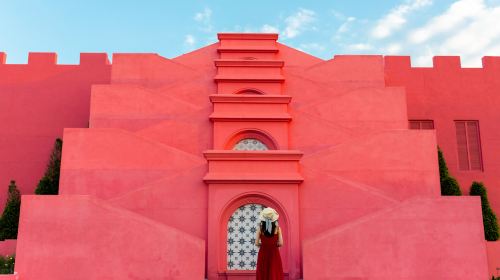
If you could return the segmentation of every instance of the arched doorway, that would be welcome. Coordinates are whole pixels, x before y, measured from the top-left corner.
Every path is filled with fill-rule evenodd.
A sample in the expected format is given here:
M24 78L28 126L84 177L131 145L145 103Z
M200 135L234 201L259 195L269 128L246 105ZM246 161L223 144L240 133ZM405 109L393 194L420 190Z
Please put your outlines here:
M230 217L227 226L227 270L255 270L256 266L257 256L259 248L255 244L255 236L257 228L259 224L259 214L265 206L261 204L251 204L243 205L236 209Z
M280 215L279 224L283 232L284 246L280 248L280 252L286 279L288 279L290 264L290 252L294 245L293 245L289 222L289 216L285 209L277 199L273 198L266 194L257 192L239 194L223 207L218 226L220 231L217 245L219 249L218 258L219 262L218 267L218 279L248 279L255 276L256 263L258 250L254 245L255 232L258 219L261 210L266 207L271 207L277 210ZM237 241L239 246L234 246ZM238 234L233 234L236 230Z

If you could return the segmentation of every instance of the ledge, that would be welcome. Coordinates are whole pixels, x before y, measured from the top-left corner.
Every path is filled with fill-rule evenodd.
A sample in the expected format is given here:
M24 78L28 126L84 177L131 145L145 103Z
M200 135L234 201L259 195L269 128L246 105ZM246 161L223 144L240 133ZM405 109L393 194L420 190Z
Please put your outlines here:
M203 152L206 159L213 161L222 160L226 161L231 160L242 160L249 161L247 160L268 161L298 161L303 155L302 151L294 150L278 150L256 151L248 151L226 150L207 150Z
M215 61L214 59L215 66L220 67L277 67L283 67L284 65L284 61L282 60L259 60L255 59L251 60L250 59L246 60L241 59L237 60L229 59L216 59Z
M222 272L218 272L219 279L254 279L256 278L256 274L255 270L229 270ZM284 272L284 280L289 280L289 274L288 272Z
M278 34L276 33L218 33L217 36L219 40L277 40L278 38Z
M282 121L287 122L292 120L292 117L287 113L281 113L265 115L234 115L230 113L219 113L213 112L209 117L210 120L215 121L224 121L228 122L241 121L258 121L263 122L270 121L268 122Z
M220 47L216 50L220 53L278 53L278 48L260 47Z
M303 182L304 178L296 173L291 173L289 174L283 173L255 174L249 173L243 174L239 174L235 175L227 173L228 174L220 173L210 173L203 177L204 183L212 183L210 184L219 183L262 183L285 184L298 184Z
M278 82L283 83L285 79L282 75L276 75L270 76L272 75L264 76L254 76L238 77L230 76L216 75L214 79L217 82L256 82L267 83Z
M287 95L257 95L235 94L214 94L209 96L211 102L214 103L262 103L271 104L269 103L278 104L288 104L291 100L291 96Z

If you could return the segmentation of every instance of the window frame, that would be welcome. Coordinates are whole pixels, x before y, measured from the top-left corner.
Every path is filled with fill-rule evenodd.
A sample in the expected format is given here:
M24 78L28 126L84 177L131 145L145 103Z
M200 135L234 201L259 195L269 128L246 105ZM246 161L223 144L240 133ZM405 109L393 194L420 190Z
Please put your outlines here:
M455 138L457 162L457 170L465 172L484 172L484 165L482 153L481 135L480 130L479 120L463 119L454 120L455 134ZM471 152L470 137L469 139L470 132L468 128L468 123L474 123L476 126L476 131L478 156L479 168L477 169L472 169L471 164ZM465 143L467 158L467 169L462 169L461 162L461 157L460 153L458 129L457 125L463 122L465 134L465 139L466 145Z

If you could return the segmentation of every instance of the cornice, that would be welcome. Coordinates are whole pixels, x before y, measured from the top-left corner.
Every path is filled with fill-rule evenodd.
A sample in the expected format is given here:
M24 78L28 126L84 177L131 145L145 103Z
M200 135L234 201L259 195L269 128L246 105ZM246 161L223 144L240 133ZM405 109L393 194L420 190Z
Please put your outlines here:
M227 150L207 150L203 152L206 159L212 161L228 161L232 160L237 161L245 160L246 161L250 160L265 161L299 161L303 154L300 150L277 150L255 151L249 151Z
M232 82L236 83L243 82L241 83L250 82L271 83L276 82L283 83L285 79L282 75L276 75L270 76L272 75L260 76L242 76L238 77L225 75L216 75L214 79L217 82Z
M276 33L218 33L217 36L219 40L277 40L278 38L278 34Z
M214 94L209 96L211 102L214 103L263 103L268 104L272 103L277 104L288 104L291 100L291 96L287 95L262 95L254 94L250 95L246 94Z
M237 175L226 173L208 173L203 179L205 183L211 184L215 184L217 183L222 184L229 183L233 184L237 183L242 184L247 184L251 183L256 184L299 184L303 182L304 178L297 173L285 174L287 173L271 174L253 174L249 173L245 174L237 174Z
M292 120L292 117L287 113L280 113L256 115L236 115L233 113L227 113L213 112L209 117L210 121L237 122L235 121L242 122L252 121L265 122L288 122Z
M282 60L261 60L253 59L255 60L231 59L216 59L215 61L214 59L215 66L220 67L271 67L276 68L285 66L284 65L284 61Z

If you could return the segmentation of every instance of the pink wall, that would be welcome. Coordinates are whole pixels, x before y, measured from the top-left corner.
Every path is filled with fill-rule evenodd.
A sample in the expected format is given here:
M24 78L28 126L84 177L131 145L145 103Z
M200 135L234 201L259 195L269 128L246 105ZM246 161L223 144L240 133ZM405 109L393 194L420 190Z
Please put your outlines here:
M334 279L338 280L363 279L409 279L449 279L478 280L489 279L480 205L480 200L476 197L445 197L429 199L425 198L412 199L344 225L324 232L305 241L303 247L304 279Z
M15 254L17 241L16 239L5 239L7 240L0 241L0 255L4 256L9 255Z
M498 77L500 73L500 57L483 57L483 68L460 68L460 57L434 57L434 66L430 68L410 67L410 57L386 56L385 61L386 85L391 86L397 86L406 87L409 119L429 119L434 121L438 143L442 149L451 174L457 178L464 193L468 194L472 181L483 181L488 190L490 202L497 215L500 215L500 167L499 161L500 157L500 131L498 127L500 100L500 81ZM479 125L484 171L458 171L458 155L454 120L479 120Z
M420 74L405 79L412 70L381 56L340 56L324 61L278 43L276 34L219 34L220 42L173 59L164 58L154 54L114 54L108 83L92 86L89 103L76 111L86 109L91 128L80 128L65 124L63 154L59 197L23 197L18 253L21 258L16 268L30 279L38 267L32 265L37 257L56 253L55 263L76 273L94 264L83 256L104 257L105 263L96 273L133 273L147 262L142 260L130 267L114 259L136 258L137 250L152 248L150 278L174 272L162 270L160 264L175 262L183 270L178 276L194 279L244 277L225 270L226 222L233 209L245 203L261 203L276 207L282 216L287 246L283 247L284 264L290 279L344 279L348 277L391 279L381 267L389 267L401 276L426 276L419 279L442 279L454 274L445 268L446 262L437 266L426 262L433 257L454 258L467 263L461 270L475 277L486 277L486 253L477 198L440 198L436 143L442 136L440 131L408 131L408 116L416 118L413 86L418 86L419 80L409 86L398 80L422 78ZM231 145L246 134L269 140L279 150L254 153L231 151ZM42 275L62 277L69 271L48 264ZM194 249L195 258L173 260L183 249ZM358 257L365 260L363 273L350 266ZM175 240L186 240L188 248L176 247ZM465 81L472 79L477 71L466 71ZM107 237L113 250L103 250ZM493 83L487 70L482 78ZM457 253L460 248L469 253L465 257ZM174 246L173 252L167 252L167 244ZM141 232L140 227L148 227L148 233ZM131 235L136 237L135 243L129 243ZM241 92L249 89L255 90L253 94ZM493 135L494 142L500 139L500 135ZM459 232L447 240L451 232ZM444 155L451 153L448 145ZM93 229L87 237L88 227ZM323 246L323 241L333 246Z
M25 279L49 280L60 279L181 279L189 280L204 278L205 245L203 240L131 212L110 205L104 201L87 196L73 195L45 196L24 195L22 201L18 245L15 270Z
M23 194L32 194L45 171L52 148L57 137L62 137L63 127L87 127L89 118L90 90L92 84L110 83L111 67L108 63L106 54L81 53L79 65L56 65L56 53L29 53L28 64L5 64L5 54L0 52L0 179L0 209L3 209L7 191L7 187L11 179L16 180L17 185Z
M500 241L495 241L497 242L487 242L486 246L487 246L488 259L489 271L490 275L494 275L496 277L500 277Z

